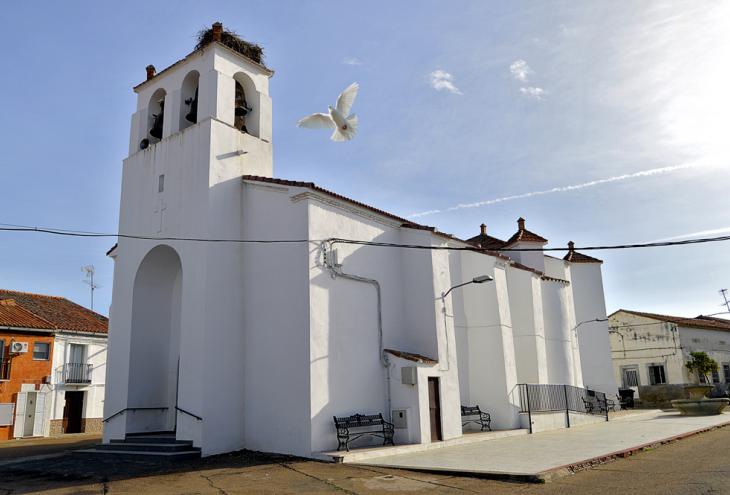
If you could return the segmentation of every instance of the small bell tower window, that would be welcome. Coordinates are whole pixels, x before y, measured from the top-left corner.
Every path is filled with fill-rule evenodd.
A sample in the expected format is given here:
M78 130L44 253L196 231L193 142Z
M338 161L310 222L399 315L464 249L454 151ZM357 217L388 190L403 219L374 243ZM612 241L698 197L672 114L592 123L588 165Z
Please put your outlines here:
M245 133L249 133L246 123L247 117L252 112L252 108L248 104L243 86L237 81L235 81L235 96L234 119L234 127Z
M182 130L198 122L198 97L199 75L198 71L192 71L188 73L183 81L181 89L181 107L179 129Z
M160 88L152 95L148 109L148 132L151 142L155 143L161 140L163 136L164 115L165 99L166 93L164 89Z

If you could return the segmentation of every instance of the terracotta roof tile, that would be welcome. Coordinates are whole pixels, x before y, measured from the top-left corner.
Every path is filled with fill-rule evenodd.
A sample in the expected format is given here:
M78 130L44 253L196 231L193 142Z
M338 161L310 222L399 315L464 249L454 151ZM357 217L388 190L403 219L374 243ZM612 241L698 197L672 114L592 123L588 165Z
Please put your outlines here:
M707 317L701 315L695 318L682 317L643 312L620 309L608 316L610 318L618 313L622 312L634 315L676 324L680 326L715 330L730 331L730 320L717 318Z
M108 334L108 318L61 297L44 295L0 289L0 301L14 300L15 307L23 310L31 317L26 316L27 328L41 328L55 330L62 330ZM22 315L19 311L6 309L12 307L12 303L5 302L7 320L3 319L0 312L0 325L7 326L19 326L9 323Z
M395 356L411 361L419 363L428 364L436 364L438 361L428 357L419 354L402 351L395 350L391 349L384 349L384 351Z
M563 279L552 277L545 275L541 275L541 279L546 281L563 283L564 284L568 285L571 283L568 281Z
M506 242L505 246L513 244L517 242L530 242L541 243L543 244L548 242L548 240L530 231L525 228L525 219L521 217L517 220L518 226L518 231L509 238Z
M573 241L568 242L568 253L564 256L563 260L568 261L572 263L603 263L603 261L601 260L575 251Z
M502 240L487 234L486 224L480 224L480 234L477 235L466 240L469 243L485 249L497 250L505 246L506 242Z
M37 316L17 305L15 299L0 299L0 325L4 327L46 329L50 330L53 329L53 324Z

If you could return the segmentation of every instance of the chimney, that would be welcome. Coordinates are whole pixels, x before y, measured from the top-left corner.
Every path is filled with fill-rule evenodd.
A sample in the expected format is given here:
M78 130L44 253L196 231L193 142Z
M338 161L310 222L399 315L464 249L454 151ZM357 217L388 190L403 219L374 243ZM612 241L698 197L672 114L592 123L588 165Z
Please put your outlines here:
M487 234L487 228L486 224L482 223L480 226L480 233L482 236L486 236Z
M155 75L156 74L156 70L154 66L152 65L148 65L146 68L146 79L148 80L152 79Z
M220 42L223 29L223 26L221 22L216 22L212 24L212 33L213 41L215 41Z
M519 230L525 230L525 219L521 217L517 219L518 229Z
M574 243L573 241L569 241L568 243L568 247L569 253L573 253L574 251Z

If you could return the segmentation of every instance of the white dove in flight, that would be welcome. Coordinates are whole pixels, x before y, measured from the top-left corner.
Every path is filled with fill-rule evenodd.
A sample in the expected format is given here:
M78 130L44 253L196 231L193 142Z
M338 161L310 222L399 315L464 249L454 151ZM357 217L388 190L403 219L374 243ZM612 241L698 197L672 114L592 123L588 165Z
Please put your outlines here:
M328 106L329 113L316 113L301 119L297 124L300 127L315 129L320 128L331 128L335 130L329 139L334 141L344 141L351 140L357 132L358 122L358 117L354 114L349 114L358 92L359 88L358 83L352 83L338 96L335 108Z

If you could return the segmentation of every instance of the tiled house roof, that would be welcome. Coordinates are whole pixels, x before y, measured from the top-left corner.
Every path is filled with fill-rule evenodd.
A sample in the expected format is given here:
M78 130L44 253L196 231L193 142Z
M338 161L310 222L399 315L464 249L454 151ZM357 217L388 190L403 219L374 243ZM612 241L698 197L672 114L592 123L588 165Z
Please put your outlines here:
M717 318L707 317L701 315L695 318L691 318L658 314L620 309L608 316L610 318L621 312L662 321L673 323L679 326L698 328L713 330L730 331L730 320Z
M63 330L104 334L108 334L108 318L61 297L44 295L0 289L0 326L57 330Z

